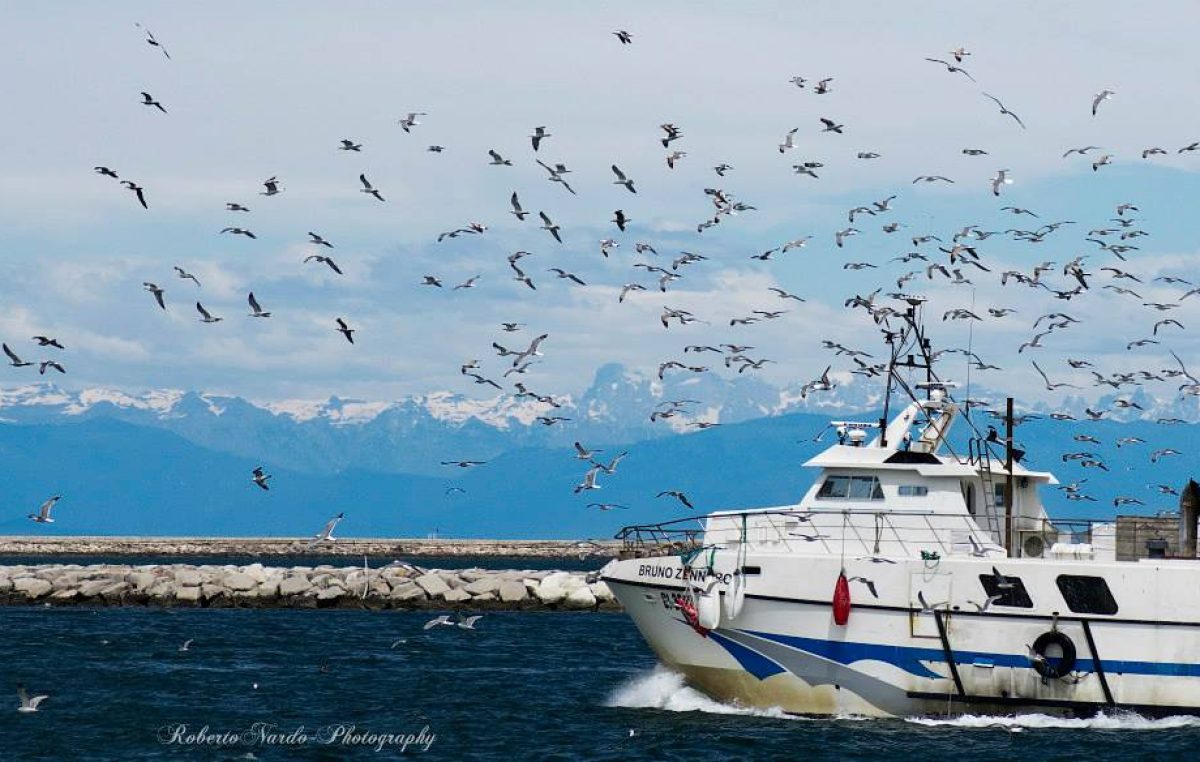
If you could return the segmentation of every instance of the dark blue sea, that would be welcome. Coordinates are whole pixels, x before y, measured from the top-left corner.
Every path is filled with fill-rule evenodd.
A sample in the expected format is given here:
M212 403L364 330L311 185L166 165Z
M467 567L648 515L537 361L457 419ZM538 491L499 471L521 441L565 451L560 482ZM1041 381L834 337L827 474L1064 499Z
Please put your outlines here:
M388 611L191 609L14 607L0 609L0 671L5 688L0 699L0 760L264 759L289 760L391 759L403 755L443 760L677 760L792 759L983 760L1188 759L1200 748L1200 725L1192 719L1145 720L1134 716L1068 721L1039 716L907 721L801 719L718 704L685 687L676 676L659 668L626 616L612 613L490 613L471 630L450 627L422 630L433 613ZM17 713L16 682L49 696L36 714Z

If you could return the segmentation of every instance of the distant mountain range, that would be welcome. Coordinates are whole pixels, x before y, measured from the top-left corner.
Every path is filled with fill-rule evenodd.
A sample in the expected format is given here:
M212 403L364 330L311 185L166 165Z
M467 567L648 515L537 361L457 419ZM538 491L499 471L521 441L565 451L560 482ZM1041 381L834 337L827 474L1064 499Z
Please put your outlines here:
M846 378L834 391L801 397L798 385L779 389L752 377L721 378L711 374L668 374L664 382L608 364L578 399L561 398L559 408L509 396L480 401L443 391L384 404L342 399L255 404L239 398L189 392L154 391L136 395L98 389L70 392L46 384L0 390L0 461L9 500L0 513L0 533L18 533L300 536L310 534L331 514L346 511L346 536L445 536L569 538L607 536L624 523L656 521L689 513L669 498L654 498L660 490L683 489L701 513L712 509L785 504L798 500L813 475L797 466L829 443L812 441L832 418L877 419L882 402L882 383ZM1075 423L1033 420L1017 429L1033 467L1055 471L1064 481L1083 477L1097 503L1066 503L1053 489L1044 498L1062 514L1110 516L1115 495L1133 495L1147 504L1130 512L1176 507L1175 498L1160 498L1147 484L1180 485L1191 473L1200 426L1155 424L1157 418L1195 419L1195 400L1159 402L1139 390L1121 397L1141 406L1106 415L1126 420ZM604 451L604 459L629 450L615 475L600 474L601 491L572 493L589 464L573 456L575 440ZM44 528L24 519L25 514L52 493L63 493L58 523ZM1095 450L1109 467L1108 473L1060 461L1061 452ZM651 424L648 414L665 400L700 400L675 417ZM1111 408L1111 399L1067 399L1059 410L1081 415L1083 407ZM250 468L262 464L274 475L269 493L249 483ZM1167 445L1186 453L1150 464L1149 451ZM444 460L484 460L487 464L467 469L441 466ZM593 501L629 505L605 513L585 507ZM547 427L536 420L548 412L571 419ZM1099 438L1103 446L1073 440L1082 431ZM1117 437L1135 437L1146 441L1115 447ZM699 421L722 423L705 431L689 425Z

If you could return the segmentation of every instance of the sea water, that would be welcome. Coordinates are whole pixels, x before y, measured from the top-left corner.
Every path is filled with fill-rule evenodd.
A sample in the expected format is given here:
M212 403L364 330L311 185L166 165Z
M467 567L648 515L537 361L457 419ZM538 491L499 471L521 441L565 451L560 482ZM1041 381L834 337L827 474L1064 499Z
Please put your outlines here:
M389 759L401 756L453 760L719 760L742 759L841 760L1027 760L1188 759L1200 749L1200 722L1191 718L1148 719L1124 715L1072 721L1039 715L888 720L794 718L776 710L752 710L717 702L686 686L679 676L658 666L628 618L619 613L487 613L471 629L423 626L439 612L35 607L0 607L0 760L127 760L177 758L202 760ZM19 680L34 694L50 694L37 713L18 713L15 686Z

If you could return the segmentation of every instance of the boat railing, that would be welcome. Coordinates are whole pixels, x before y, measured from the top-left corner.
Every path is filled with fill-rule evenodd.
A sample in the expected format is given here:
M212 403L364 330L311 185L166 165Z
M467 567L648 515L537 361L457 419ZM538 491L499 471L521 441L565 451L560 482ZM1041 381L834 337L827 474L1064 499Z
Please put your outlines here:
M666 556L686 553L702 546L706 529L702 518L692 516L654 524L625 526L614 537L622 542L622 547L619 553L619 558Z
M998 535L980 526L971 515L915 510L911 511L821 508L807 509L789 508L715 514L704 518L688 517L654 524L626 526L615 537L622 541L621 558L683 555L705 546L734 547L743 542L763 548L786 552L818 548L827 553L847 553L904 557L939 557L949 555L1001 556L1006 555ZM1057 543L1075 549L1084 544L1093 545L1098 540L1097 525L1113 526L1113 520L1089 519L1052 519L1036 517L1014 517L1014 531L1019 539L1038 534L1044 554ZM1018 542L1019 554L1026 554L1023 544Z

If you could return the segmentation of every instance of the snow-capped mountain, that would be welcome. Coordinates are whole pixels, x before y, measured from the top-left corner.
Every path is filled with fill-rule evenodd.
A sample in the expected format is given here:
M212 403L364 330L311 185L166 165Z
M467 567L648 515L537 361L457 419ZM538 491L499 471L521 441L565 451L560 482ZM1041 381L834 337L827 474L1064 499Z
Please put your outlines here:
M525 447L643 441L698 429L697 423L733 423L791 413L813 413L837 417L874 413L882 407L883 384L878 380L837 374L834 390L803 395L800 383L778 388L751 376L730 378L710 373L668 372L663 380L611 364L599 368L590 387L577 397L556 396L553 404L528 396L506 394L480 399L442 390L386 403L333 397L324 401L277 401L258 403L240 398L187 391L154 390L136 394L104 389L68 391L47 383L0 390L0 423L53 425L105 418L171 431L191 442L219 452L258 459L310 473L336 473L351 469L389 473L438 474L440 460L485 459ZM1172 418L1197 419L1196 400L1157 400L1139 388L1131 394L1065 398L1060 406L1034 405L1032 412L1067 412L1083 419L1087 408L1110 410L1106 418L1117 420ZM650 413L675 408L679 412L652 423ZM1000 399L984 390L972 389L972 399ZM1137 405L1116 408L1116 399Z

